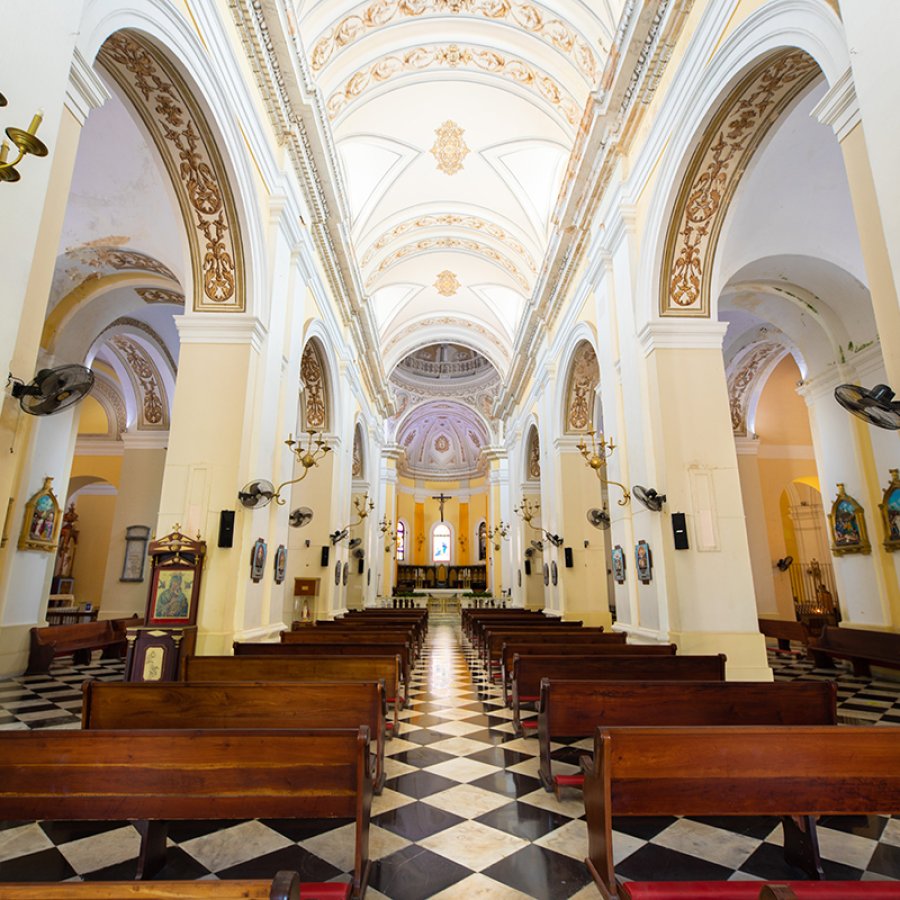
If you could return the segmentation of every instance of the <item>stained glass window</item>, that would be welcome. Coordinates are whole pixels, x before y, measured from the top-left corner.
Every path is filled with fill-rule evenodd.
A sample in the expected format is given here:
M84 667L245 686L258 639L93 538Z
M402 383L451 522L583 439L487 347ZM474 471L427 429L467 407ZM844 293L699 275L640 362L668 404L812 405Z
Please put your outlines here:
M445 524L438 524L434 529L432 533L432 562L450 562L450 544L451 536L449 527Z
M396 531L396 559L399 561L405 561L406 534L406 526L402 521L398 521Z

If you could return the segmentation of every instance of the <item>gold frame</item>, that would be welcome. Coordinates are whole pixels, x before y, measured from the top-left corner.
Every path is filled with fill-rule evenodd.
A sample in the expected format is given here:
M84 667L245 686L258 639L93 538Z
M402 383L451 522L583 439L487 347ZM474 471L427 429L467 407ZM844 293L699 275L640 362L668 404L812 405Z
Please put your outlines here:
M18 550L36 550L55 553L58 548L58 540L62 519L61 508L51 486L54 477L45 476L42 487L27 502L24 509L23 521L18 544ZM48 498L52 506L52 513L53 517L50 536L45 538L33 537L32 533L33 521L37 505L44 498Z
M832 540L831 552L836 556L841 556L853 553L869 554L871 550L871 545L868 538L863 507L852 497L846 493L844 483L837 483L838 493L830 511L828 517ZM836 516L839 506L843 503L850 504L853 520L856 524L856 528L859 538L857 542L849 544L840 544L839 539Z
M884 491L882 501L879 505L884 529L884 535L883 546L888 552L892 552L900 548L900 534L896 537L892 537L891 519L888 511L891 495L896 491L900 491L900 469L889 469L890 482ZM898 524L900 524L900 516L898 516Z

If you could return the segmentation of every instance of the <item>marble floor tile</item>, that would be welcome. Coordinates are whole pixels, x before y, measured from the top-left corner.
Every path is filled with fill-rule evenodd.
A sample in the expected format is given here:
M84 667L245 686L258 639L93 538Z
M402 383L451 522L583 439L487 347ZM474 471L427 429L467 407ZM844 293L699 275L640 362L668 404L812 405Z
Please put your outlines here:
M469 820L418 842L422 846L461 864L474 871L480 871L522 848L527 846L528 842L508 833L499 831L483 824Z
M253 858L285 847L291 843L286 837L257 821L247 822L181 843L180 847L209 870L214 872L237 865Z

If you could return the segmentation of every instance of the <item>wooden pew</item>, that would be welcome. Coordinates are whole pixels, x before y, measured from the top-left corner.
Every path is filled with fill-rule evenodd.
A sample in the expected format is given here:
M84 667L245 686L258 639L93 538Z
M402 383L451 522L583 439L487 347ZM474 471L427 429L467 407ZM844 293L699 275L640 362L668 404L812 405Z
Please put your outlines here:
M278 872L273 881L263 880L117 882L19 883L0 883L0 900L135 900L232 900L336 900L346 894L346 885L335 883L301 883L297 872Z
M503 688L504 705L510 705L510 685L514 658L517 652L520 656L538 655L555 655L570 654L582 656L632 655L647 656L674 656L678 650L675 644L644 645L626 643L624 634L587 635L575 634L562 636L525 636L504 643L501 650L500 663L500 678Z
M760 633L767 637L776 639L780 650L789 651L791 640L806 646L810 639L810 631L804 623L796 621L777 619L758 618L758 625Z
M871 677L870 665L892 668L900 668L900 632L882 632L840 627L826 626L819 638L810 638L809 650L817 667L833 667L832 657L851 660L855 676Z
M535 624L500 626L487 624L482 626L477 641L477 647L479 655L486 666L488 662L488 647L492 641L496 644L498 638L502 642L502 636L514 636L541 633L586 633L582 621L566 622L557 619L556 622ZM602 633L602 629L592 633Z
M604 632L602 627L593 628L567 624L553 627L495 628L487 628L484 633L484 653L483 660L491 680L499 679L502 663L502 649L504 644L511 641L537 642L546 637L548 643L564 644L570 639L585 640L596 638L598 643L615 644L626 644L626 636L622 634L611 634Z
M536 623L544 624L561 621L560 619L546 616L541 613L531 613L523 614L517 610L512 611L492 610L488 616L471 617L468 622L468 629L466 636L469 642L476 647L480 638L482 628L491 623L510 626L519 625L528 625Z
M285 631L281 633L281 644L300 644L309 645L313 644L342 643L363 645L367 644L375 646L392 644L405 647L403 653L406 665L411 669L415 664L416 659L414 643L408 633L394 630L348 631L308 628L295 632Z
M631 682L567 680L544 678L541 683L538 710L538 737L540 749L540 778L545 790L557 793L562 786L582 787L584 775L553 776L551 759L551 741L558 738L585 738L593 735L597 727L648 725L833 725L837 723L837 698L835 682L752 683L748 682L687 682L653 681Z
M29 659L25 675L47 674L54 658L60 656L73 655L73 662L78 665L90 664L92 651L102 648L104 658L114 658L125 650L125 636L116 629L113 619L69 625L38 627L31 627Z
M386 621L392 621L407 622L415 625L420 632L423 640L428 630L428 610L366 609L364 610L353 610L334 621L360 621L364 620L378 623Z
M339 682L378 681L384 684L386 701L393 705L393 720L386 723L387 732L397 733L401 663L399 655L332 656L322 655L307 656L293 654L283 650L279 655L191 656L185 662L183 677L186 683L239 682ZM252 645L278 647L282 645Z
M489 610L472 608L463 608L461 611L461 625L463 632L467 639L471 639L471 630L476 620L485 617L481 614L500 615L529 619L542 618L547 618L541 611L529 610L525 610L520 608L498 609Z
M301 643L287 642L280 644L249 642L234 642L233 647L235 656L278 656L295 655L299 657L333 656L383 656L400 657L400 678L404 689L396 695L402 708L406 703L406 693L409 687L412 668L409 659L409 648L407 643L351 643L335 641L331 643Z
M355 840L352 892L355 899L364 895L369 874L368 843L372 790L368 728L348 729L267 731L262 739L260 730L66 731L9 732L0 743L0 819L21 821L140 820L141 843L137 878L151 878L165 863L168 820L282 818L354 818Z
M615 879L612 816L736 816L782 816L786 861L805 870L812 879L822 878L813 817L823 815L894 814L900 809L900 728L805 726L741 726L737 727L640 727L598 728L595 735L593 760L585 760L584 796L588 827L589 855L586 863L602 895L609 900L626 896ZM707 883L703 892L695 885L695 896L721 896Z
M511 683L513 722L516 733L523 734L525 729L537 728L537 720L522 723L520 714L522 702L538 702L541 682L545 678L570 680L637 681L645 680L690 681L724 681L726 655L664 656L514 656Z
M383 684L377 681L331 682L133 683L87 682L83 683L82 728L86 730L172 729L177 728L225 729L229 728L256 729L290 728L297 729L368 727L374 744L373 791L381 793L385 779L385 700Z
M399 622L395 620L373 621L369 618L355 618L350 620L344 619L317 622L314 632L334 633L351 635L364 634L371 634L378 635L388 632L404 635L411 645L416 660L420 655L424 646L424 633L419 628L418 623L406 622Z

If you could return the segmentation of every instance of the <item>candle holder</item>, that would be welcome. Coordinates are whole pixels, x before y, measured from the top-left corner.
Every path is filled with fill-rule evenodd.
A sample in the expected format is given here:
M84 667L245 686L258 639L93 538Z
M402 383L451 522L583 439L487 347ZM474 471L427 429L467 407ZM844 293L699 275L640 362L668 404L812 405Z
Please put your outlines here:
M619 487L623 493L623 498L618 501L618 505L623 506L630 502L630 492L624 484L610 479L606 476L607 462L616 448L613 438L606 439L601 431L599 435L593 430L589 430L590 445L582 438L577 447L589 467L594 471L601 483Z
M33 117L27 131L11 126L6 129L6 135L17 149L17 156L12 161L8 161L10 146L9 141L3 141L0 145L0 182L16 182L20 180L21 176L16 167L28 154L40 157L48 156L48 148L35 136L43 117L43 111L39 110ZM4 107L8 104L6 98L0 93L0 107Z

